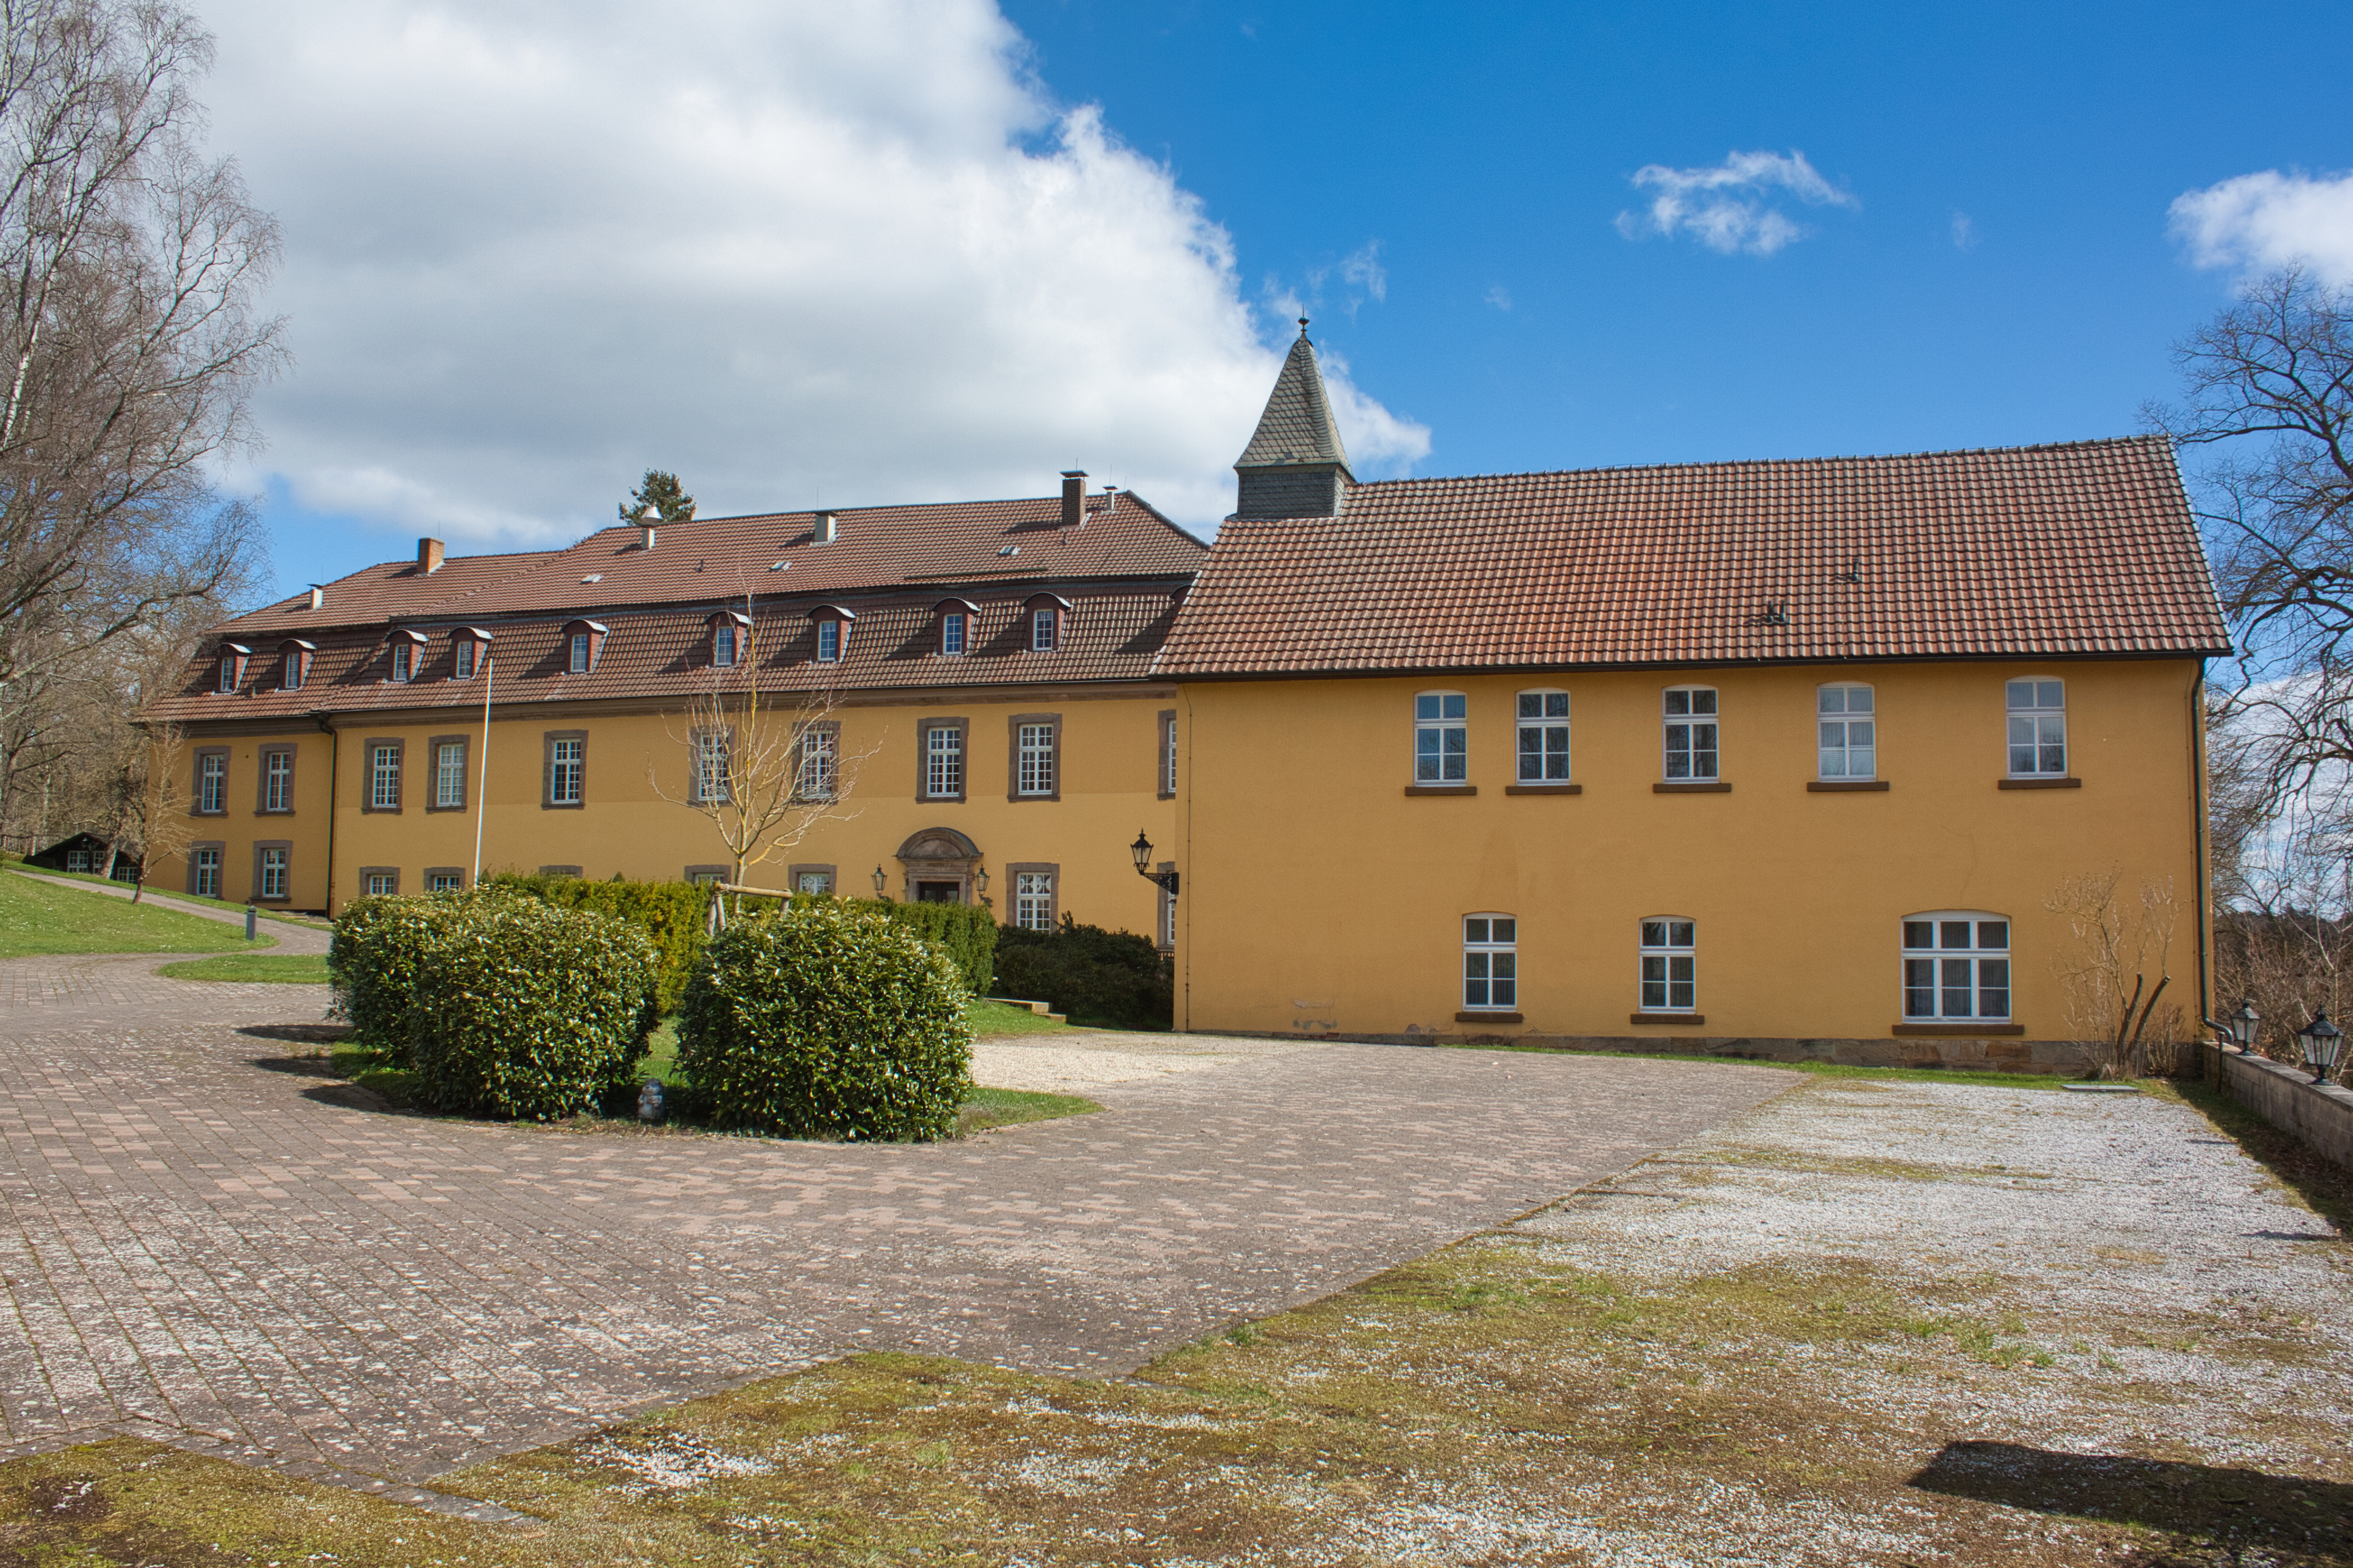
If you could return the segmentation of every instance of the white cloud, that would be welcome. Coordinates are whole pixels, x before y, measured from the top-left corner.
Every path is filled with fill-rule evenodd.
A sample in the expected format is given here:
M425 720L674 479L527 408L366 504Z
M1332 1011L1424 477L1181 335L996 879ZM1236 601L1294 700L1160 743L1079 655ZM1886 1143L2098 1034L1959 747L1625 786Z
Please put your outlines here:
M1973 220L1968 214L1956 210L1951 215L1949 229L1952 243L1957 248L1965 252L1975 248L1979 240Z
M470 547L565 540L605 521L647 466L678 470L707 513L1050 491L1056 469L1081 465L1200 525L1231 509L1230 462L1246 440L1278 367L1284 323L1261 323L1240 296L1231 240L1166 168L1119 144L1091 107L1060 113L1024 70L1024 42L987 0L688 0L659 8L607 0L345 1L214 0L221 64L210 89L216 146L241 157L257 198L284 222L288 263L272 305L290 314L297 371L263 398L264 469L282 475L299 502L394 530L435 529ZM1427 452L1428 433L1350 388L1344 438L1372 459ZM1385 289L1375 247L1341 265L1353 293Z
M1432 435L1428 426L1395 414L1355 386L1347 362L1335 349L1319 348L1318 360L1353 473L1360 479L1385 473L1400 472L1430 454Z
M1483 297L1485 302L1502 310L1508 312L1513 309L1513 300L1507 288L1501 283L1490 285Z
M2263 271L2302 261L2330 283L2353 282L2353 171L2331 177L2265 171L2234 177L2178 197L2169 206L2170 230L2199 267Z
M1621 235L1629 239L1686 235L1719 253L1769 256L1810 232L1773 205L1775 193L1783 193L1807 205L1860 208L1858 198L1825 179L1798 150L1786 155L1766 152L1731 153L1721 165L1685 170L1648 164L1629 178L1636 187L1655 192L1644 213L1620 212L1615 223Z

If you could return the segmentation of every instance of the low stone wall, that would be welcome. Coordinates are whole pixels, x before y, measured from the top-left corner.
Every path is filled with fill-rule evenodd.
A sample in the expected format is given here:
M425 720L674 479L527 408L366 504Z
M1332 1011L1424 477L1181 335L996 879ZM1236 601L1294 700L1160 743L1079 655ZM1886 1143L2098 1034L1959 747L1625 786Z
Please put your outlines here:
M2088 1058L2078 1042L1991 1037L1945 1037L1810 1038L1673 1036L1566 1037L1524 1034L1417 1031L1401 1034L1320 1033L1281 1037L1312 1037L1352 1042L1419 1046L1512 1046L1558 1051L1690 1055L1703 1058L2042 1074L2080 1075L2088 1070Z
M2222 1083L2235 1099L2274 1126L2292 1134L2337 1164L2353 1171L2353 1091L2336 1085L2315 1085L2307 1072L2259 1056L2243 1055L2210 1045L2203 1048L2207 1079Z

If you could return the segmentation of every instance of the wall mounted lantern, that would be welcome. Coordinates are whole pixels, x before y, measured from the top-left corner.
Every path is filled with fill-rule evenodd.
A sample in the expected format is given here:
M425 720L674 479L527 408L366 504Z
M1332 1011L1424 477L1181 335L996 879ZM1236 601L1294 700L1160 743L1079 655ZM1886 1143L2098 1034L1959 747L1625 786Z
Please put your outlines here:
M2297 1037L2307 1068L2314 1073L2314 1083L2325 1083L2335 1074L2343 1044L2343 1034L2327 1017L2323 1008Z
M987 895L990 879L985 866L976 866L973 877L974 884L976 894L983 896Z
M1176 870L1155 871L1147 868L1154 847L1141 829L1137 839L1130 847L1134 867L1138 874L1153 883L1173 898L1178 894L1178 874Z
M887 886L887 875L878 861L871 879L876 894L879 898L883 894Z

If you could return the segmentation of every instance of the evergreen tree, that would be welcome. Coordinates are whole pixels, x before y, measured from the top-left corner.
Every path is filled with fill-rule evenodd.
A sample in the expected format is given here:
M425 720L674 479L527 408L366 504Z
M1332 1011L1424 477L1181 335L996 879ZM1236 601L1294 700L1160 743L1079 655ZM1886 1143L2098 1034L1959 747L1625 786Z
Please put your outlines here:
M636 527L651 522L664 525L691 521L695 510L695 499L684 493L680 479L672 473L651 468L646 472L641 485L632 493L630 502L619 506L620 521Z

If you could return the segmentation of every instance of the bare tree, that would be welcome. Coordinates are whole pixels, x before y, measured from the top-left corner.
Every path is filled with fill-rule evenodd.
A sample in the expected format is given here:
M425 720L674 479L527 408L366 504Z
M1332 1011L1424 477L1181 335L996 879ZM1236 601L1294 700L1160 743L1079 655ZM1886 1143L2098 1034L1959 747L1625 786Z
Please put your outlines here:
M250 507L220 495L206 475L211 460L250 442L246 404L252 386L281 363L280 322L257 316L253 300L279 250L274 221L250 205L235 165L201 152L202 114L192 86L210 64L211 40L192 14L165 0L0 0L0 682L29 684L192 601L218 601L256 563L260 537ZM0 733L0 792L16 771L11 733Z
M185 753L185 734L176 725L164 724L151 731L118 778L117 814L110 835L119 852L127 847L137 856L139 866L132 902L142 901L146 877L159 859L185 852L196 829L179 775Z
M670 725L670 734L687 752L688 768L684 791L672 791L658 764L649 763L649 782L660 797L698 812L712 822L732 862L731 881L742 884L748 868L799 844L821 822L851 820L858 813L845 808L860 771L875 749L847 754L841 749L837 698L829 686L789 698L762 692L758 682L757 628L751 595L739 619L731 616L713 635L732 639L728 664L714 663L705 688Z
M2150 1066L2148 1047L2179 1043L2179 1007L2158 1010L2170 979L2168 965L2178 917L2170 878L2144 885L2130 906L2120 898L2120 872L2113 869L2069 878L2045 902L2045 908L2067 920L2073 944L2054 953L2054 968L2062 985L2064 1014L2077 1038L2094 1050L2094 1071L2105 1078L2144 1077Z

